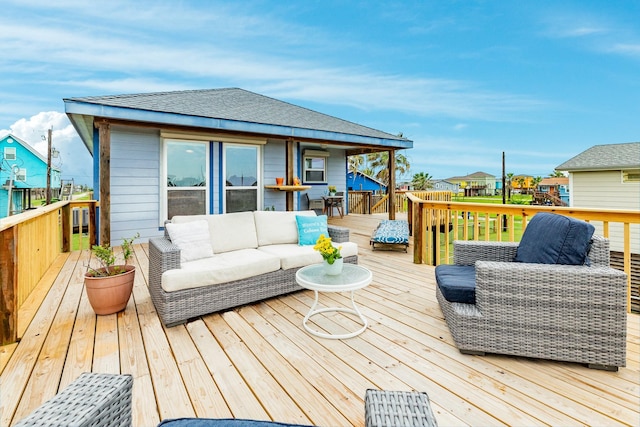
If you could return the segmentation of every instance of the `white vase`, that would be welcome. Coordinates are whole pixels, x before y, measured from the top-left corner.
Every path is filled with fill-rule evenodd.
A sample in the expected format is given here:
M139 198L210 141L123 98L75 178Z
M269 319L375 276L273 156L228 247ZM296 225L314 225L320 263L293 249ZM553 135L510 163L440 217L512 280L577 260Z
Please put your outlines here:
M329 264L326 260L323 261L325 274L330 275L337 275L341 274L343 267L343 258L340 258L335 260L333 264Z

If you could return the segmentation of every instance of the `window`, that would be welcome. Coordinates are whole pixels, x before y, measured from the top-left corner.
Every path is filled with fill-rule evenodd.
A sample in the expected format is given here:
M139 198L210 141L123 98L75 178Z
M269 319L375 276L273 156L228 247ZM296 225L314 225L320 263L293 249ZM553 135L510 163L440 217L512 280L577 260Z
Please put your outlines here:
M164 205L166 216L160 216L169 219L176 215L207 214L208 186L207 178L208 174L207 160L208 156L208 142L202 142L171 140L164 140L164 168L163 179L166 184L166 196Z
M634 169L636 170L631 169L633 170L623 170L622 172L623 182L640 182L640 169Z
M261 202L261 195L258 189L262 187L259 183L261 174L260 171L260 146L241 144L224 144L224 175L225 179L224 186L225 202L224 204L226 213L247 211L256 211Z
M25 168L16 168L15 180L17 181L26 182L27 180L27 169Z
M16 160L16 147L5 147L4 150L4 159L7 160Z
M306 183L327 183L327 159L329 156L328 152L316 150L305 150L303 158L303 181Z

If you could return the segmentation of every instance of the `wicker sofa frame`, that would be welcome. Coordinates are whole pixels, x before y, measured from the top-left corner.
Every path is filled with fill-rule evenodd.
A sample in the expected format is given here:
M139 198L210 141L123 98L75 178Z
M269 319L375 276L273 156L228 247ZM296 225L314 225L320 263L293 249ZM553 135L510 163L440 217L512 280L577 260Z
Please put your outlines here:
M609 267L609 240L600 236L593 236L592 247L589 255L591 266L532 264L512 262L519 243L502 242L454 241L454 263L458 265L475 265L476 283L476 304L452 303L446 300L438 287L437 298L456 345L462 353L475 354L494 353L581 363L597 369L616 370L626 364L626 274Z
M130 427L132 423L132 393L133 377L129 374L124 375L87 372L82 374L63 390L17 423L15 427L46 427L57 426L80 427Z
M180 249L165 236L149 239L149 289L152 300L163 323L168 327L179 325L193 318L304 289L296 283L295 274L299 268L281 269L276 271L226 283L189 289L167 292L161 287L162 275L167 270L180 268ZM350 230L346 227L328 226L329 234L333 242L340 243L349 241ZM358 256L345 257L344 262L357 264Z

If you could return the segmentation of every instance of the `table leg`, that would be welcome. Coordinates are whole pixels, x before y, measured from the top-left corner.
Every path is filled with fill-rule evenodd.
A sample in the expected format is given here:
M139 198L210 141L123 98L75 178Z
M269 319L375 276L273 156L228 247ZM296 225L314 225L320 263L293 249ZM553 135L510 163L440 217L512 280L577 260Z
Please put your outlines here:
M355 291L351 291L351 302L352 308L332 307L317 309L319 296L319 292L314 290L314 301L309 311L303 320L303 327L311 334L319 337L331 339L347 339L358 335L365 331L368 326L368 322L357 307L354 299ZM322 313L326 313L327 312L341 312L356 315L363 326L359 329L353 332L344 334L335 334L325 333L312 329L307 323L312 316Z

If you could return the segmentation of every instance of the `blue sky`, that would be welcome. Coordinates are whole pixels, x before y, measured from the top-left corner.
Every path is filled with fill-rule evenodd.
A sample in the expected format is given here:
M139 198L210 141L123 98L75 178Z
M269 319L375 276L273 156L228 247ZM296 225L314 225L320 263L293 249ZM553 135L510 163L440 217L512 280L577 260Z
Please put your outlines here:
M51 128L64 178L91 183L91 159L64 114L63 98L68 97L192 89L239 87L395 134L401 132L415 143L406 153L411 163L410 173L426 172L438 179L480 171L500 175L503 150L506 155L507 173L547 176L558 165L594 145L639 141L640 129L640 1L448 1L440 0L418 1L141 1L3 0L0 33L0 135L11 131L44 153L46 129Z

